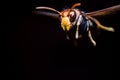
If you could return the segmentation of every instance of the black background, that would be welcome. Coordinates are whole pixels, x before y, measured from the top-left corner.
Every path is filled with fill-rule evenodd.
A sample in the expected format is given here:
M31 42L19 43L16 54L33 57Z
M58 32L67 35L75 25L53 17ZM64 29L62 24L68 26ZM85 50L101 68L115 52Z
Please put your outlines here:
M10 1L6 3L5 3L8 7L6 8L8 12L7 15L7 26L5 26L4 33L4 47L5 51L8 55L8 78L14 80L94 80L101 79L112 80L112 61L113 55L117 55L118 36L120 22L119 19L120 15L119 17L120 12L116 13L117 14L109 15L104 17L98 18L101 23L107 26L111 26L114 27L116 32L114 33L102 30L100 30L100 32L99 36L95 39L97 43L97 47L93 47L89 41L83 40L83 41L79 43L77 47L73 46L71 42L67 41L65 35L60 26L60 22L55 19L53 19L49 17L37 15L32 14L32 12L35 8L37 6L46 6L54 8L60 11L66 6L71 7L74 3L78 2L82 2L81 8L85 10L87 12L93 11L120 4L120 0L67 0L61 1L63 0L34 0L26 2L23 0L17 0L15 1Z

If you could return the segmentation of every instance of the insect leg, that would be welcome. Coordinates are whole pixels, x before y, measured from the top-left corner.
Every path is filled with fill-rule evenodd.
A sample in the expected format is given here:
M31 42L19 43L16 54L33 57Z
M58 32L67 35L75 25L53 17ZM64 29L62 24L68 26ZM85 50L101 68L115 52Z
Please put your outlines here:
M83 35L79 34L79 25L77 25L75 36L76 39L83 37L81 36Z
M79 29L81 17L80 16L77 22L77 26L75 36L76 40L77 39L82 37L83 36L79 34Z
M67 33L66 36L67 40L71 40L70 39L68 35Z
M95 47L96 45L96 43L94 39L93 41L92 35L90 30L88 30L88 35L90 40Z
M75 37L77 40L79 36L79 25L77 25Z
M114 32L114 28L110 27L108 27L101 25L99 21L98 20L94 18L89 16L89 18L97 24L97 27L102 29L108 31Z

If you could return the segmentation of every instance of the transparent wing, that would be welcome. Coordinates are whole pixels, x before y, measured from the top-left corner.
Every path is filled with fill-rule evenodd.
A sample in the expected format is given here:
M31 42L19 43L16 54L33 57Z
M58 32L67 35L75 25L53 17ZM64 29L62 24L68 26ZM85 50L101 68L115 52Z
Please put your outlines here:
M48 16L54 18L59 18L59 16L60 12L57 10L53 8L49 7L39 6L41 7L36 7L36 10L33 11L34 14L36 14Z
M59 18L59 14L50 12L44 11L39 11L35 10L34 9L33 14L42 15L44 15L50 17L58 19Z
M120 11L120 5L115 5L117 6L114 6L107 8L96 11L90 12L85 14L88 16L94 17L98 17L107 15L117 13L115 12Z

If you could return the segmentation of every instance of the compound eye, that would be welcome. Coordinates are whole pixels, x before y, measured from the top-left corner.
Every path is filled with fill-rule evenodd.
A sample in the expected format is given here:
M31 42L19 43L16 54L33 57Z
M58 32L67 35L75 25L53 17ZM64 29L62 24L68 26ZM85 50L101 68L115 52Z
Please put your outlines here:
M71 11L69 16L70 20L70 22L73 22L74 21L76 16L74 11Z
M74 16L74 12L70 12L70 18L73 18Z

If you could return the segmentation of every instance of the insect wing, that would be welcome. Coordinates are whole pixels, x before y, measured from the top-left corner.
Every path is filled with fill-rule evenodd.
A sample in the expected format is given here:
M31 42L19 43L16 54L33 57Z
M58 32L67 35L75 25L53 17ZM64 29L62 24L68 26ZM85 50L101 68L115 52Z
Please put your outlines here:
M88 16L94 17L98 17L107 15L112 14L118 11L120 11L120 5L115 5L117 6L114 6L107 8L96 11L90 12L85 14Z
M59 18L59 14L50 12L44 11L39 11L35 10L34 9L33 14L42 15L44 15L50 17L58 19Z

